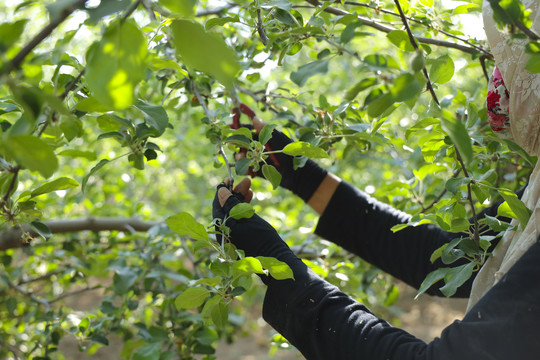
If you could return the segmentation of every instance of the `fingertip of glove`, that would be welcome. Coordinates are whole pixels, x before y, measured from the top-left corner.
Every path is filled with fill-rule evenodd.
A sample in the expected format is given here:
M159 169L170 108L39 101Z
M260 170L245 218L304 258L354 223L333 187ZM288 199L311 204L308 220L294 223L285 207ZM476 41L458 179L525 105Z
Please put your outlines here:
M228 214L233 207L241 202L236 195L232 195L231 193L231 196L229 196L223 206L223 210Z

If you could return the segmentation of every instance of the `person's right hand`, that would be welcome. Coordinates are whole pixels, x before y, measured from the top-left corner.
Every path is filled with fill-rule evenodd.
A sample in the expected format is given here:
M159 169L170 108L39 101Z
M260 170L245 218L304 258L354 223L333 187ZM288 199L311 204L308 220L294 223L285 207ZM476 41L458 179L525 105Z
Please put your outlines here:
M269 165L275 166L282 176L280 186L291 191L307 202L326 176L327 172L311 160L307 161L304 166L295 170L294 167L294 157L283 153L274 153L272 157L268 157L266 160ZM283 133L274 129L272 133L272 136L268 142L273 151L281 150L293 141ZM251 117L253 127L258 135L266 124L254 114ZM239 153L235 158L237 160L246 155ZM255 175L262 176L262 172L260 171ZM277 163L273 159L277 159Z

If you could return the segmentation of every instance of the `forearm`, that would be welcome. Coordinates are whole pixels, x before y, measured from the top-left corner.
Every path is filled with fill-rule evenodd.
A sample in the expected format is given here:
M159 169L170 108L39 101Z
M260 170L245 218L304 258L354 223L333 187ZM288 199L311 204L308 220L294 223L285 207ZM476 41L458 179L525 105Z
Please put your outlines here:
M379 318L363 305L343 293L337 288L321 279L300 262L289 262L295 275L295 280L269 281L262 314L265 320L297 347L308 360L349 359L394 360L468 360L477 359L506 360L510 359L531 360L537 359L540 352L540 289L528 280L540 278L540 244L536 243L496 286L487 293L462 321L456 321L445 329L440 337L427 344L401 329L393 327L384 320Z

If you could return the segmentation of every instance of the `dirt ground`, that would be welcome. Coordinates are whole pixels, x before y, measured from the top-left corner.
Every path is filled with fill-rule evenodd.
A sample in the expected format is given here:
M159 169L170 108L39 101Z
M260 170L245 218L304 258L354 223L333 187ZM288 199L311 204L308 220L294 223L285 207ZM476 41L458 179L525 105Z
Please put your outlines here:
M421 296L418 300L414 300L415 290L405 285L400 285L400 296L398 302L392 307L398 315L398 323L393 323L392 325L402 328L417 337L428 342L440 335L442 329L463 316L467 301L463 300L434 298L426 295ZM294 349L278 349L273 356L269 355L270 346L268 341L275 333L261 318L257 318L260 314L254 316L255 326L244 333L249 335L240 335L233 344L220 343L217 350L216 357L220 360L291 360L304 358ZM78 351L77 342L74 338L64 337L60 343L59 350L68 360L113 360L120 359L119 355L123 344L119 338L109 337L110 345L102 348L90 357ZM84 310L92 308L93 304L99 303L99 293L95 291L92 297L87 294L78 299L71 299L69 306L77 303L77 308Z

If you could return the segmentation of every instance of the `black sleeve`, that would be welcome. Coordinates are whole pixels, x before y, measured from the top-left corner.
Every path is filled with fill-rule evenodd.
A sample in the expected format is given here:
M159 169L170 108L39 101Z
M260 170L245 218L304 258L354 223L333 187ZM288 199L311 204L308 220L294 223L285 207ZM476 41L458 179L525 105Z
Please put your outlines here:
M319 278L300 261L290 263L295 275L295 280L269 280L263 308L263 318L286 338L309 360L354 359L385 360L503 360L515 359L534 360L540 357L540 288L538 280L540 276L540 243L536 242L501 280L471 310L462 321L456 321L442 332L441 336L428 344L378 318L364 306L341 292L334 286Z
M329 240L358 255L375 266L414 287L418 288L428 273L438 268L446 266L439 260L431 263L430 258L433 252L440 247L463 234L446 232L434 225L422 225L415 227L409 227L395 233L390 230L392 226L408 222L410 215L395 209L369 196L363 192L346 183L341 182L320 219L315 232L319 236ZM472 277L458 289L454 297L468 297L476 272ZM499 203L480 212L478 219L488 214L495 217ZM441 296L438 286L434 286L426 293ZM459 260L451 266L462 265ZM496 245L495 241L492 246Z

